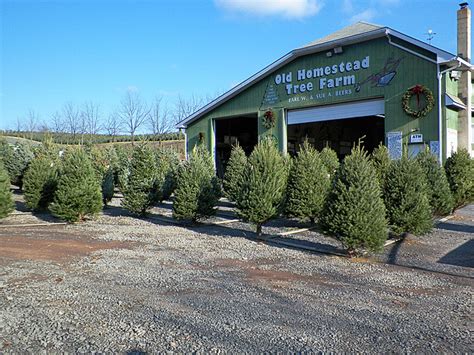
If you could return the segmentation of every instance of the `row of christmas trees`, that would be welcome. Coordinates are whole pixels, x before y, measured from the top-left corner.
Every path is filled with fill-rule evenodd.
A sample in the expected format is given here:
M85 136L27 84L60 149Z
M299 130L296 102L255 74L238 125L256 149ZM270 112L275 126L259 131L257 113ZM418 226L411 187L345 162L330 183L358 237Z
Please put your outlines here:
M440 166L435 156L428 151L423 152L414 159L406 157L396 161L390 161L386 147L380 146L370 155L357 145L340 165L336 153L327 147L319 152L305 141L295 159L281 154L272 139L263 139L248 158L239 146L233 149L222 184L215 175L211 156L204 147L196 147L185 162L180 162L177 154L164 150L154 150L142 143L131 150L109 148L102 150L92 147L70 149L64 152L48 141L33 152L22 146L12 146L0 141L0 218L5 216L13 209L10 182L23 187L26 205L34 211L49 210L56 216L67 221L74 222L96 215L113 196L115 186L123 193L122 206L135 215L144 215L153 206L174 194L173 213L174 218L194 221L214 215L218 200L223 194L236 203L237 212L240 218L256 225L257 234L262 234L262 226L271 219L282 215L318 223L328 233L338 238L351 251L380 249L390 232L398 233L407 232L418 234L426 233L432 228L434 215L448 214L455 208L474 200L474 162L465 150L461 150L448 159L444 167Z

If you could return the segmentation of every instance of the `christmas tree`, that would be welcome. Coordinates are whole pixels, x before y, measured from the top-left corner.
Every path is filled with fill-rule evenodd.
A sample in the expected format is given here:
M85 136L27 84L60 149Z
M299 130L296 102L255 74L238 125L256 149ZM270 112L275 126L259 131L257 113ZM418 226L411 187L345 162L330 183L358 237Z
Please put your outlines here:
M468 151L465 149L460 149L447 159L445 166L447 176L454 199L454 203L456 208L471 202L474 201L474 160L469 155Z
M335 151L328 147L324 147L320 153L319 156L323 164L326 168L331 178L334 176L339 166L339 160L337 155Z
M69 222L75 222L83 220L88 216L92 217L98 214L102 207L102 197L100 185L91 162L86 153L81 149L76 149L66 153L60 172L57 189L55 193L54 200L48 209L56 216Z
M286 211L287 215L296 217L301 220L309 219L313 223L316 218L318 218L322 210L330 185L330 179L326 167L323 165L318 153L307 141L305 141L293 162L288 183L287 194Z
M49 205L53 200L58 181L58 168L59 160L54 158L50 155L43 152L43 153L31 161L23 179L24 185L23 183L24 196L27 207L35 211L47 209Z
M410 159L405 155L400 159L392 162L387 173L385 186L386 192L384 197L387 210L387 214L391 228L396 233L401 233L406 232L416 234L423 234L429 232L433 224L431 207L430 209L428 186L424 172L419 163L414 159Z
M221 194L221 190L219 182L214 172L214 168L212 158L208 151L202 146L194 148L187 161L179 169L177 181L177 186L174 194L173 209L173 216L178 219L196 221L199 219L208 217L216 213L215 207Z
M440 165L436 156L431 153L432 152L427 149L417 155L416 159L420 165L425 175L428 185L428 192L431 206L434 215L445 215L450 213L453 209L454 201L446 175L444 168Z
M335 177L334 185L328 197L321 219L321 224L326 231L340 239L344 246L352 253L358 253L363 250L376 251L381 250L388 234L387 222L385 216L385 209L375 169L371 163L367 154L360 145L353 148L351 154L346 156Z
M122 202L122 206L134 214L141 215L146 214L147 210L153 206L156 202L160 200L160 187L162 183L161 178L155 164L155 157L153 152L146 144L141 144L134 147L129 167L128 181L123 192L124 198Z
M385 179L390 166L391 162L389 154L387 147L382 144L375 148L371 155L371 160L376 170L377 176L381 187L384 189Z
M8 174L4 167L2 162L0 162L0 219L6 217L13 209L14 204L12 194L10 188L10 182Z
M269 220L279 215L284 205L286 187L288 176L288 170L285 165L285 161L279 152L274 141L269 138L265 138L254 149L248 160L248 165L244 175L242 187L242 197L237 201L237 205L239 216L246 221L256 224L256 231L259 236L262 234L262 225Z
M244 151L240 145L235 145L232 149L229 161L228 162L224 176L223 183L224 191L226 196L229 200L234 202L238 201L241 196L242 190L242 186L243 176L246 169L247 162L247 158Z

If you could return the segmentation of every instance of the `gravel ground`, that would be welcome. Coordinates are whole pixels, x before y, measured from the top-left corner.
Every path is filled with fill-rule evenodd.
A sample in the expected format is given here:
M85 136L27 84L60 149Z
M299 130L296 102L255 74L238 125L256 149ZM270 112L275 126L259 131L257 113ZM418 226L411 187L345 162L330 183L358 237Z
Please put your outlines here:
M474 207L469 206L428 235L421 237L410 236L375 257L352 259L307 252L254 241L250 226L240 222L219 226L182 226L167 224L161 220L132 218L116 206L107 209L98 220L75 225L34 228L0 228L0 235L0 285L0 351L5 352L181 352L312 352L321 351L387 353L391 352L456 353L473 352L472 325ZM54 255L42 253L20 252L9 244L20 238L31 241L30 248L53 248L56 240L64 242ZM294 240L320 240L321 236L312 231L290 236ZM38 217L25 215L10 216L3 225L16 221L29 222ZM276 223L267 230L273 232L284 229ZM81 248L78 254L67 248Z

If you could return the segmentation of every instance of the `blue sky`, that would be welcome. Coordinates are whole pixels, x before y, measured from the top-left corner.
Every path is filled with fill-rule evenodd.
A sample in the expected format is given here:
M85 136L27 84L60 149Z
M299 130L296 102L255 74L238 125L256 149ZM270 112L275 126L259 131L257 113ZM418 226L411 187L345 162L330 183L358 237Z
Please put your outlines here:
M0 129L15 129L18 118L23 120L29 110L34 110L42 121L48 122L55 111L59 111L67 101L79 106L88 101L99 103L104 117L113 111L127 90L137 91L147 102L159 94L171 109L179 95L184 97L213 95L225 91L291 50L359 20L385 25L425 41L428 28L437 33L431 43L452 53L456 53L456 13L459 1L442 0L339 0L163 0L159 1L103 0L14 0L0 0L1 49L0 56Z

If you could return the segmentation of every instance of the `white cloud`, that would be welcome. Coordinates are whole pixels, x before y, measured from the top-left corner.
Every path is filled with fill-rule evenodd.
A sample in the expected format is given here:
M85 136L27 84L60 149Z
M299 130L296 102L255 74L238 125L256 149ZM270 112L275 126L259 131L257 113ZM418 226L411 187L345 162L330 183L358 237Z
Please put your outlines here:
M320 0L215 0L215 4L219 7L231 12L237 12L260 16L281 16L292 19L299 19L312 16L318 13L322 6Z
M352 16L349 21L351 23L353 23L361 21L370 21L374 19L377 15L377 11L376 10L372 8L369 8Z

